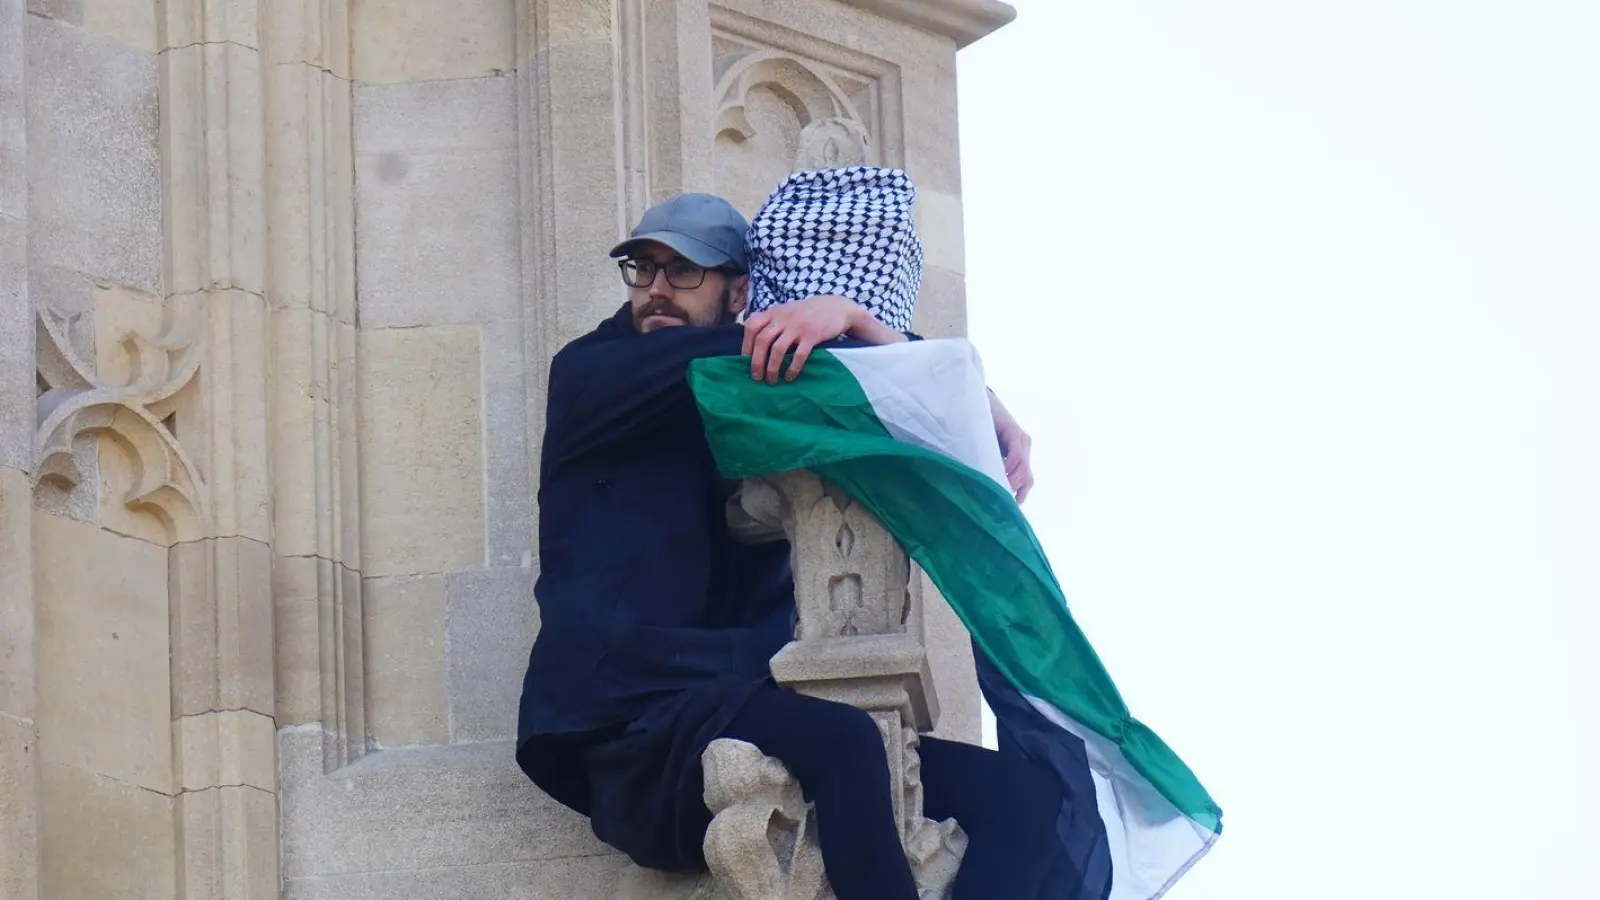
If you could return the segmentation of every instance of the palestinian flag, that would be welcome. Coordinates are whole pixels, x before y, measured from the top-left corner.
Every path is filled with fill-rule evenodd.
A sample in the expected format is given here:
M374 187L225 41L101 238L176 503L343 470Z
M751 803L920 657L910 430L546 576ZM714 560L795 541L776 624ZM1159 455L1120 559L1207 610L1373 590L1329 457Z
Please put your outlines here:
M1162 896L1209 848L1221 832L1221 811L1186 765L1149 728L1133 718L1095 652L1074 621L1043 551L1008 489L976 351L965 340L936 340L869 348L816 350L798 379L774 386L751 380L747 357L701 359L692 364L689 377L719 468L732 479L806 468L841 487L875 514L930 577L971 633L985 696L996 716L1002 753L1021 753L1054 769L1072 794L1058 821L1063 853L1045 895L1048 900L1145 900ZM1099 815L1086 803L1092 789Z

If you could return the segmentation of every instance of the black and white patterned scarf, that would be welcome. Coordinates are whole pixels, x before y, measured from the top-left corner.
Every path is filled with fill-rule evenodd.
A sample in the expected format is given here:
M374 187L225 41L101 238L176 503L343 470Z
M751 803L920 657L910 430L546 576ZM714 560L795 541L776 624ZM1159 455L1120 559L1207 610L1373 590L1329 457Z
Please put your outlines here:
M911 217L917 189L905 172L898 169L856 166L793 173L776 189L752 221L747 236L750 271L750 313L817 295L836 294L861 304L886 325L900 331L909 331L923 270L923 251Z

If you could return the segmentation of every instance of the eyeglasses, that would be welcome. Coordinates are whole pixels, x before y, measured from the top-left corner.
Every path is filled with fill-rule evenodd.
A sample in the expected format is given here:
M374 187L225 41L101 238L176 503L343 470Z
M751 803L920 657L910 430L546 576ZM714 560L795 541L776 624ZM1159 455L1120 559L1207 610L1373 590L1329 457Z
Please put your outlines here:
M679 290L692 290L700 287L704 282L708 272L721 270L708 269L679 256L662 266L649 260L629 258L618 263L624 283L631 287L640 288L652 286L658 272L664 272L670 286Z

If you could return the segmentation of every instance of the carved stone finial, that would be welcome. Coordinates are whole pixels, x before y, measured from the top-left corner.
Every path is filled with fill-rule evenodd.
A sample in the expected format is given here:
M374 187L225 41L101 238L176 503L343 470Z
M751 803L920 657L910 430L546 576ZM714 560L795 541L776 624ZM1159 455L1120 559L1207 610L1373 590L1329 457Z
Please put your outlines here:
M869 136L866 128L858 121L841 117L828 117L811 122L800 132L795 163L796 170L802 170L867 165L869 158Z

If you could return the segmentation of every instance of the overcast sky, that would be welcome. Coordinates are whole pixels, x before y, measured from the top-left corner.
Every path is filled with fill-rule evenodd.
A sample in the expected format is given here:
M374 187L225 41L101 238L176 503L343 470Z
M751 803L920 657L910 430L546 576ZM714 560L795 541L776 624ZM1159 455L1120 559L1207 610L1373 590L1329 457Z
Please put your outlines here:
M1223 842L1171 895L1172 900L1597 897L1600 724L1600 248L1600 2L1345 0L1335 3L1223 0L1017 0L1021 20L961 53L961 103L970 323L994 384L1034 435L1039 488L1026 506L1083 625L1133 708L1194 767L1226 812Z

